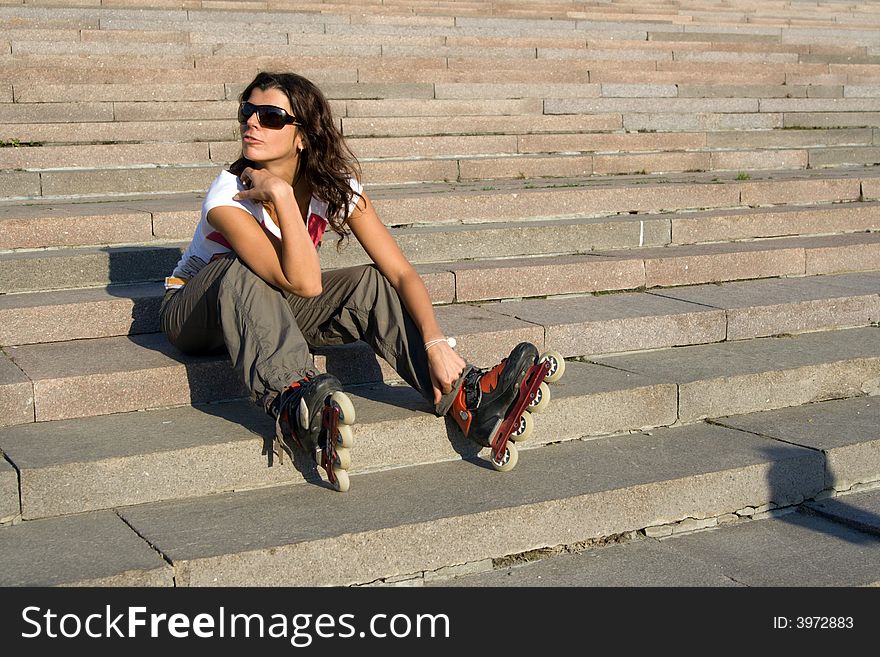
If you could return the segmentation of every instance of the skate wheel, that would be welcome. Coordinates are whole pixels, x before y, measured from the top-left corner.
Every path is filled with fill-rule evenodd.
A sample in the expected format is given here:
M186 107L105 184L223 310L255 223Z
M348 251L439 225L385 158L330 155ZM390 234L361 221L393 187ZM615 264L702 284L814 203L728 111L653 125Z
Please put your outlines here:
M348 448L353 447L353 433L350 425L338 424L337 427L337 438L336 443L337 447Z
M550 363L550 370L543 380L548 383L552 383L561 379L565 370L565 362L561 354L556 351L550 351L541 355L539 361L548 360Z
M550 390L546 382L542 382L539 387L535 392L535 396L528 406L528 410L532 413L536 413L540 412L546 408L550 402L551 396Z
M508 441L503 458L499 461L492 457L491 462L494 469L501 472L506 472L512 470L516 465L518 461L518 451L515 445Z
M341 391L334 391L331 396L331 402L334 402L339 409L339 423L346 425L350 425L354 424L356 416L354 405L346 394Z
M351 454L349 449L343 447L336 450L336 460L334 464L334 469L348 470L351 466Z
M533 432L534 428L534 422L530 412L526 411L522 415L510 436L509 440L516 442L523 442L529 438Z
M348 473L344 470L334 468L334 474L336 478L336 481L334 485L335 490L342 492L348 491L350 487L350 481Z

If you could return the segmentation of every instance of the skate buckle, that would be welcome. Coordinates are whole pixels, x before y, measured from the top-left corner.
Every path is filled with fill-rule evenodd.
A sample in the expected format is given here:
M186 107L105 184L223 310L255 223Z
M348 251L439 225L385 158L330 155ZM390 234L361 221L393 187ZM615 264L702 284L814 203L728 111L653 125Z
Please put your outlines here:
M503 462L509 438L518 425L523 413L534 398L539 387L551 369L551 364L547 359L530 366L520 386L518 395L505 418L491 446L493 460L499 463Z

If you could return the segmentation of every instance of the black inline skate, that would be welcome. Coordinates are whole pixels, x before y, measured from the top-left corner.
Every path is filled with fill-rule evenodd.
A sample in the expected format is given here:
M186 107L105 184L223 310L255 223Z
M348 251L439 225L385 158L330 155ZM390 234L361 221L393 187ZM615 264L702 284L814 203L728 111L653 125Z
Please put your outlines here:
M564 372L564 360L557 352L551 352L539 356L537 348L531 343L524 342L519 344L497 365L488 370L475 368L466 373L464 382L449 412L467 438L492 450L491 459L493 467L500 471L512 471L518 460L518 451L513 443L525 441L534 430L531 414L543 410L550 402L550 392L547 383L559 380Z
M351 464L350 448L353 443L352 425L355 420L355 411L352 402L344 392L338 378L329 374L320 374L314 377L303 379L291 385L279 395L274 404L274 411L284 437L291 439L308 454L326 471L329 482L336 490L344 492L349 489L350 483L347 471Z

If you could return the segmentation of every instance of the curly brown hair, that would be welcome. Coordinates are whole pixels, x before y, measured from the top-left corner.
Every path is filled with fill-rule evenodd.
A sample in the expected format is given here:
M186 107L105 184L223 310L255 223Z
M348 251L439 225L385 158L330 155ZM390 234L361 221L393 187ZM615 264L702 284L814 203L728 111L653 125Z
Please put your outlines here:
M319 88L307 78L294 73L260 72L239 96L240 103L246 101L254 89L278 89L287 95L294 117L302 124L300 128L306 147L300 154L300 166L298 176L303 175L310 185L313 194L328 204L327 218L330 228L340 236L340 241L348 235L347 221L348 209L358 195L349 184L352 178L360 180L360 166L333 119L329 102ZM230 172L238 176L247 167L255 164L241 155L229 168Z

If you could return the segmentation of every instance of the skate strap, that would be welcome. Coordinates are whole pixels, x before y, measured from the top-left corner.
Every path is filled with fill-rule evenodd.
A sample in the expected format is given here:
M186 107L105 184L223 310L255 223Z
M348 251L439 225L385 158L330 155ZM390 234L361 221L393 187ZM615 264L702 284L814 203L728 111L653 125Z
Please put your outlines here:
M480 403L482 396L482 390L479 384L481 378L487 370L480 368L473 367L465 376L465 380L463 385L465 396L465 407L470 410L475 409Z

